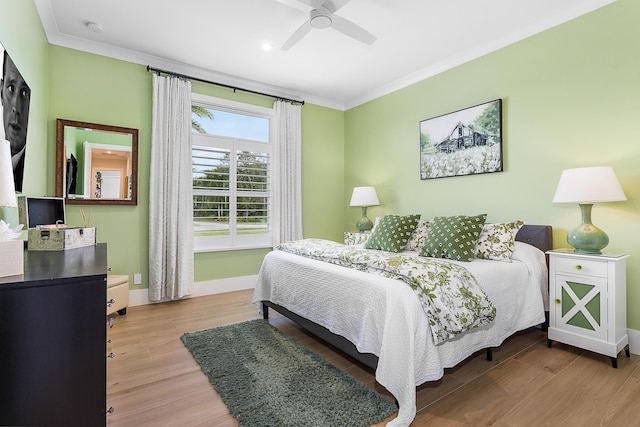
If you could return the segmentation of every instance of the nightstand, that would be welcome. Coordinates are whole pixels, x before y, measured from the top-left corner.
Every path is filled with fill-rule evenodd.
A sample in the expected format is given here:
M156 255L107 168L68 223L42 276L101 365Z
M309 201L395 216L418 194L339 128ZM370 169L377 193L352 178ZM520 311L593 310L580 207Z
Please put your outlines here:
M546 252L549 256L550 324L548 330L548 348L552 345L553 340L609 356L613 367L617 369L617 357L620 351L624 349L627 357L630 356L626 323L626 264L627 254L605 254L599 255L577 254L570 250L559 249Z
M344 232L344 245L352 245L361 244L365 243L368 238L372 233L356 232Z

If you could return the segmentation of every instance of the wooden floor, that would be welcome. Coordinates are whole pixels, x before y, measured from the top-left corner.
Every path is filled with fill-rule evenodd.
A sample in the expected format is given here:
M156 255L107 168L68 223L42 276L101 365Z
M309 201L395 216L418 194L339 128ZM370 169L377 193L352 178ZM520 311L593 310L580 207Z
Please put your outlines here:
M640 356L634 355L627 359L621 352L618 369L612 369L609 358L560 344L547 348L546 334L535 328L517 334L494 351L493 362L487 362L480 352L452 370L447 370L442 380L419 387L417 395L418 412L412 426L603 426L621 426L640 425ZM107 406L114 406L115 412L107 416L107 426L237 426L236 422L179 338L184 333L259 318L257 308L251 304L252 291L239 291L232 293L201 297L176 302L128 308L127 315L114 317L114 327L107 332L112 342L109 347L117 356L107 361L108 379L108 393ZM270 322L365 384L393 400L392 396L376 383L372 371L317 340L271 309Z

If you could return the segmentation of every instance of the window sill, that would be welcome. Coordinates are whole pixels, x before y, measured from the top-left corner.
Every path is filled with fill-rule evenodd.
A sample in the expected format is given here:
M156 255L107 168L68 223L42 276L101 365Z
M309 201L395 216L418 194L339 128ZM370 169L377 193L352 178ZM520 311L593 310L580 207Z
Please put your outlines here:
M236 251L241 250L264 249L273 249L273 245L266 245L262 244L260 245L252 245L229 247L221 247L199 248L194 248L194 253L203 253L217 252Z

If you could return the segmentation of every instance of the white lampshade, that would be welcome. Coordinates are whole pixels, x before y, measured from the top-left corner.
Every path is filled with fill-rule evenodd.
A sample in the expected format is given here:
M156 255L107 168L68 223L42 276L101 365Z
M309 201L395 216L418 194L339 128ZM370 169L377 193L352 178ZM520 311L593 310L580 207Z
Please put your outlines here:
M584 167L564 170L561 175L553 200L554 203L586 203L623 201L627 200L614 171L611 167Z
M350 206L358 206L362 207L375 206L379 205L379 201L374 187L354 187L350 203Z
M11 157L10 144L8 140L2 140L0 143L0 207L17 207L13 170Z

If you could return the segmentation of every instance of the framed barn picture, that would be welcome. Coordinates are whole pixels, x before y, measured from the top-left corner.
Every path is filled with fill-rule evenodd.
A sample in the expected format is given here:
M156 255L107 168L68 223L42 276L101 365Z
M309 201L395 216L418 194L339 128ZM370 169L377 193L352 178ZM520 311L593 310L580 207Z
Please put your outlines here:
M503 171L502 148L502 133L501 98L492 101L436 117L420 121L420 176L422 180L437 178L498 172Z

